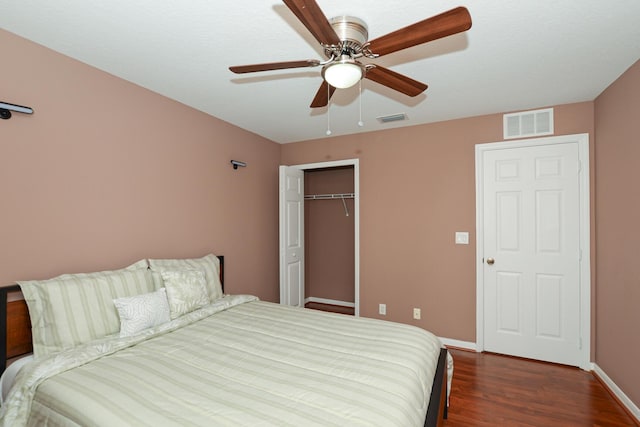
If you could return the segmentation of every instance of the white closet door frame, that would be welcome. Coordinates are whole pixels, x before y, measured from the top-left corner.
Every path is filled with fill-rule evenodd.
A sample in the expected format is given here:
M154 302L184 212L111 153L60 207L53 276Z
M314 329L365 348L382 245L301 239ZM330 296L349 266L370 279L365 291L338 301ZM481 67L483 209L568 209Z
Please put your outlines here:
M582 354L581 369L591 370L591 297L590 224L590 192L589 153L589 134L576 134L542 138L480 144L475 145L476 187L476 329L476 351L480 352L484 350L484 276L483 251L484 245L483 214L484 210L483 201L483 153L488 150L537 146L561 143L573 142L578 144L578 153L581 171L579 175L580 209L580 254L581 258L580 275L580 327Z
M359 296L360 280L360 248L359 244L360 240L359 225L360 225L359 190L359 159L347 159L325 162L291 165L289 166L304 170L308 170L346 166L353 166L354 170L354 210L353 214L354 220L354 253L355 273L354 277L355 297L355 308L354 312L355 316L359 316L360 308Z

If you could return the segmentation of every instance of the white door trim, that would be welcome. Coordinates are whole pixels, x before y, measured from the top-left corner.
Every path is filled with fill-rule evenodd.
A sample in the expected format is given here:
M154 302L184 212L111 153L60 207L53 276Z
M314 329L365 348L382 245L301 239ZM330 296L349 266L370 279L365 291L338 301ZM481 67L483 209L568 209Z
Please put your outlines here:
M581 358L579 366L586 371L591 369L590 357L591 349L591 296L590 225L589 158L589 134L577 134L560 136L480 144L475 145L476 187L476 351L484 351L484 299L483 250L484 246L483 213L483 153L489 150L495 150L509 148L517 148L564 143L578 143L578 153L580 165L579 184L580 200L580 252L581 256L580 271L580 322Z
M355 296L354 300L355 306L354 315L359 317L360 307L359 297L360 281L360 236L359 229L360 224L359 191L359 159L349 159L325 162L291 165L290 166L303 170L307 170L345 166L353 166L354 170L354 210L353 214L354 220L354 251L355 273L354 278Z

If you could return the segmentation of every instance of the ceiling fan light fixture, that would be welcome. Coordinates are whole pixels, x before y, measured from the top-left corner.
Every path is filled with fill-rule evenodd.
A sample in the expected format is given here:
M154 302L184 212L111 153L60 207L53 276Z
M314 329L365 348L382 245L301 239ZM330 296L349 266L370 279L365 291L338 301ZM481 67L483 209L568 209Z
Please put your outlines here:
M324 67L322 73L324 78L328 84L336 88L342 89L352 87L362 79L363 75L362 67L351 58L343 59L330 64Z
M427 90L427 85L379 65L360 63L357 59L363 57L372 59L466 31L471 28L472 22L468 9L461 6L417 22L372 40L368 40L368 31L366 23L360 19L352 16L338 16L328 20L315 0L284 0L285 4L317 41L324 50L325 61L315 60L289 61L229 67L230 71L238 74L283 69L322 66L322 76L324 80L310 105L310 108L327 107L336 88L350 88L365 78L413 98Z

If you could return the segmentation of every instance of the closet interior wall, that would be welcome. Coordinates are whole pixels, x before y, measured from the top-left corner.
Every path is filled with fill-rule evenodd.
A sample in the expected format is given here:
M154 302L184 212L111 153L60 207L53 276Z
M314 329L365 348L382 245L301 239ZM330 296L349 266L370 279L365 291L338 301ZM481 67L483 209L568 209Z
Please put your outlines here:
M354 217L354 198L319 200L305 200L305 298L317 298L350 303L355 302L354 263L355 240ZM354 193L354 167L348 166L331 168L306 170L304 178L305 186L305 195Z

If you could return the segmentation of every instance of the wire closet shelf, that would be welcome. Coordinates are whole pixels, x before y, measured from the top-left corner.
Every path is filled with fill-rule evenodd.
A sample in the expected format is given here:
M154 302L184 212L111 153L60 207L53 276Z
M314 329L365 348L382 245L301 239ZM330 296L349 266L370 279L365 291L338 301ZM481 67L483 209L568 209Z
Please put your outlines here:
M305 195L304 198L306 200L322 200L341 199L345 212L345 216L349 217L349 211L346 204L345 199L353 199L356 195L353 193L335 193L331 194L319 194Z

